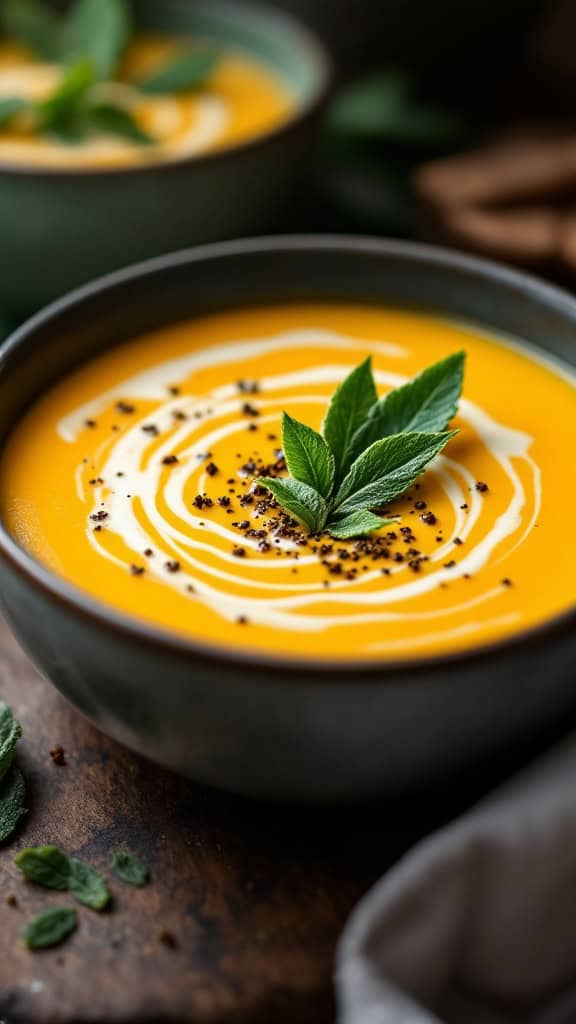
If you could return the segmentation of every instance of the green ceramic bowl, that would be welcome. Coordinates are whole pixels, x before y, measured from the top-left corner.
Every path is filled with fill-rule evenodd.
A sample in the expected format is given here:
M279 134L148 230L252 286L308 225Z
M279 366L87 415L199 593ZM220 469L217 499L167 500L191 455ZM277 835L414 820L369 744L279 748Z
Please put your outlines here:
M274 130L251 141L208 154L157 165L91 170L60 170L0 163L0 222L2 253L0 306L20 313L28 312L76 286L126 264L200 242L244 235L268 228L301 169L330 81L330 60L319 42L290 17L249 4L208 0L137 0L135 11L138 25L145 29L202 35L246 52L265 62L288 83L297 101L292 117Z
M303 657L235 650L227 645L224 627L221 643L205 643L168 632L116 611L60 578L16 544L0 520L0 607L24 648L60 691L104 732L155 761L199 781L247 795L298 800L332 800L387 796L400 799L430 786L449 787L475 773L483 777L505 758L510 768L525 745L572 723L576 712L576 608L500 642L446 655L426 655L398 661L384 655L378 662L311 661ZM17 330L0 353L0 450L24 410L56 380L95 353L143 333L212 311L272 302L340 300L422 306L517 337L576 366L576 302L573 297L532 278L484 261L427 246L373 239L293 236L222 243L164 257L114 274L55 303Z

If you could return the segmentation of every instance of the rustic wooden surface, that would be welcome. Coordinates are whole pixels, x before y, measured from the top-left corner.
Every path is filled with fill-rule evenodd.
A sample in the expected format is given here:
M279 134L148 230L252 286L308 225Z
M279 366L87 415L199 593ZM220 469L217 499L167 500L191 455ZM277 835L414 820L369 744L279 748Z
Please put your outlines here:
M144 762L99 734L39 676L0 623L0 696L12 705L25 730L17 758L30 784L30 813L14 840L0 852L0 1020L6 1024L83 1024L87 1022L246 1022L320 1024L332 1020L331 969L336 938L355 901L422 829L409 822L404 830L391 829L386 816L354 811L324 811L271 807L206 791ZM11 862L19 847L54 841L106 873L109 851L122 845L141 855L150 866L153 882L141 891L113 883L114 905L109 913L99 914L80 908L80 926L75 936L59 950L31 955L18 939L27 916L50 904L63 902L62 895L26 885ZM68 764L61 768L52 763L48 752L58 743L66 749ZM168 929L178 940L178 949L166 948L160 940L161 929ZM19 907L8 907L5 898L15 893Z
M156 768L101 736L41 678L0 623L0 697L10 702L25 728L18 757L30 786L29 815L13 841L0 852L0 1024L145 1024L150 1021L186 1024L327 1024L334 1019L331 973L336 940L351 908L368 887L411 843L462 804L454 789L445 804L430 799L393 808L388 806L323 810L270 806L210 792ZM140 855L150 866L153 882L141 891L113 882L113 909L101 915L79 907L81 925L71 940L59 950L33 954L24 949L19 937L24 921L33 912L64 900L61 895L27 885L11 863L21 846L54 842L106 872L110 849L125 847ZM48 751L59 743L66 749L67 766L53 765ZM160 939L163 928L175 935L177 948L167 948ZM5 902L12 893L19 900L15 909Z

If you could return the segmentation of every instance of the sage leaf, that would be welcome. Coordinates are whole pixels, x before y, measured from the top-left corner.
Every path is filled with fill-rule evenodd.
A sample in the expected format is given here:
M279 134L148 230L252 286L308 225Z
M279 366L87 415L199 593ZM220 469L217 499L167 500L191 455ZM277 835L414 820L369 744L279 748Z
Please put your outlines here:
M397 520L378 516L367 510L352 513L339 521L329 522L327 528L328 532L336 539L346 540L356 537L366 536L386 526L394 524Z
M136 143L143 145L153 144L154 140L139 125L136 119L126 108L109 103L99 103L90 106L86 113L86 124L93 130L119 136Z
M49 5L37 0L2 0L0 7L0 27L6 36L24 45L40 58L53 62L58 61L60 53L60 37L61 19Z
M128 884L138 887L144 886L149 880L149 872L147 866L137 857L129 852L121 851L116 851L112 854L111 861L113 869L120 880Z
M68 63L74 63L80 60L90 60L97 76L104 80L112 78L117 68L121 56L132 34L132 24L128 3L124 0L77 0L73 4L63 26L62 57Z
M335 472L335 461L331 450L324 438L311 428L283 412L282 417L282 444L284 456L290 473L294 479L309 485L325 498L329 497L333 487Z
M26 791L24 777L18 769L12 768L2 781L0 785L0 844L6 841L12 834L16 828L22 816L26 814L27 810L24 806Z
M69 891L80 903L96 911L102 911L107 907L110 901L110 893L103 877L89 865L76 858L70 858Z
M441 433L416 433L395 435L376 442L355 461L343 482L334 500L334 516L339 519L353 512L376 508L393 500L404 492L419 476L436 455L441 451L457 431Z
M293 479L261 477L258 481L259 485L265 486L285 510L307 528L310 533L316 533L324 527L328 513L328 505L322 496L309 485Z
M395 434L416 432L429 433L444 431L457 411L463 383L465 352L458 352L429 367L408 383L390 392L370 409L365 421L354 434L349 451L350 464L366 449L376 441Z
M197 89L203 86L214 70L220 59L220 51L213 47L202 47L179 55L138 83L140 90L146 93L153 94L175 93Z
M5 776L12 764L17 743L22 734L21 726L14 716L10 708L4 703L0 701L0 781Z
M27 101L17 97L7 97L0 100L0 129L7 127L14 118L25 110L29 109L30 105Z
M24 940L29 949L35 950L53 947L62 943L77 927L77 913L72 907L54 907L37 915L28 922L23 934Z
M95 82L94 66L90 60L82 59L68 69L53 94L38 105L39 125L40 131L55 133L69 141L83 135L81 120L85 112L87 97Z
M47 888L64 891L69 888L71 871L69 859L65 853L53 845L46 845L33 848L28 848L21 851L15 858L15 864L29 881Z
M323 423L322 432L333 453L335 461L335 484L339 484L344 474L348 456L349 447L353 436L364 421L369 411L378 399L376 388L372 371L371 358L370 356L344 379L332 397Z

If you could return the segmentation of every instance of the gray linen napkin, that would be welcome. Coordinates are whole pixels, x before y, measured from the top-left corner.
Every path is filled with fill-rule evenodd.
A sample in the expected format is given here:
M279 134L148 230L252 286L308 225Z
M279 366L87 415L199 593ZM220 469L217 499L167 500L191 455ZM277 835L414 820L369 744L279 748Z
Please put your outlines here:
M532 1024L576 1024L576 737L570 738L499 789L458 820L419 844L364 897L347 924L338 952L336 979L339 1007L339 1024Z

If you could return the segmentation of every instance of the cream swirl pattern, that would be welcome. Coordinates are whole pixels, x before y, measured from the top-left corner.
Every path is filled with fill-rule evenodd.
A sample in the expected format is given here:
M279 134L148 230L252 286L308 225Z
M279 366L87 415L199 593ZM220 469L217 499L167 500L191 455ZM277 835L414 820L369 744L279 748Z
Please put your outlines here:
M60 438L70 445L77 439L86 421L96 417L118 400L160 402L152 416L136 414L122 433L107 439L96 454L100 484L87 486L85 465L79 464L76 475L77 494L86 511L86 539L99 556L127 571L147 551L146 572L162 586L178 592L192 607L203 604L229 623L246 616L251 623L294 634L319 633L346 626L396 622L429 624L436 637L469 636L486 627L486 611L479 611L501 596L501 586L489 586L466 599L459 593L441 607L422 607L421 598L454 581L454 536L465 555L458 562L458 575L475 577L487 565L505 561L531 532L541 510L541 472L530 454L532 436L502 424L469 400L462 400L459 421L462 430L463 454L439 455L426 477L444 509L445 530L429 551L425 573L413 574L406 562L391 563L385 580L378 564L353 579L335 577L330 586L328 608L325 584L316 571L318 556L299 549L293 540L277 537L269 555L260 554L258 538L241 537L247 558L234 556L239 531L205 509L196 510L190 496L210 492L213 482L206 470L208 451L218 463L222 446L246 450L246 423L238 414L238 390L231 382L203 394L167 397L167 386L194 380L195 372L218 363L224 381L230 365L269 356L313 350L349 353L366 349L363 340L340 332L304 329L220 345L159 363L62 417L57 427ZM256 399L259 433L277 428L280 409L291 411L295 402L310 409L310 418L321 419L327 396L349 370L349 365L330 363L260 377ZM481 447L506 496L503 509L496 512L475 488L475 477L464 456L471 438ZM405 356L402 346L380 340L371 348L388 363ZM407 380L398 372L378 370L374 373L381 393ZM371 639L369 649L375 653L407 646L407 639ZM497 627L513 626L520 614L513 609L493 620ZM428 631L416 631L408 645L416 651L429 641ZM252 505L241 514L257 530L261 517ZM244 470L236 468L233 477L239 486L251 486ZM454 614L466 610L467 622L453 627ZM105 529L94 531L94 519L105 516ZM166 572L166 563L178 564L179 572ZM165 466L168 456L177 456L177 464Z

